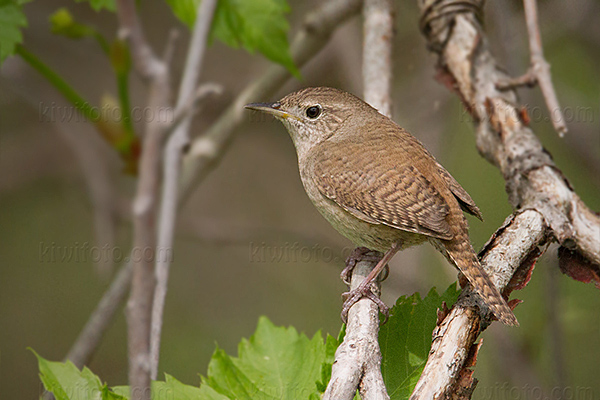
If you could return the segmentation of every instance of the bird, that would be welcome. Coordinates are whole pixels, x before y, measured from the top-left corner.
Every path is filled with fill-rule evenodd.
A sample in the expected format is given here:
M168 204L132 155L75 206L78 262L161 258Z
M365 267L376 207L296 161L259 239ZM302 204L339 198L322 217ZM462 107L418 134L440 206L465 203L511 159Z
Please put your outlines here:
M387 316L387 308L371 291L371 284L397 252L412 246L428 242L443 254L467 279L496 318L506 325L519 325L516 317L481 265L470 241L467 221L463 212L471 214L482 220L481 212L471 197L452 176L416 138L389 118L355 95L339 89L327 87L310 87L288 94L276 103L248 103L245 108L270 114L283 123L295 146L301 180L308 196L317 209L336 230L362 249L370 249L384 254L377 265L359 286L346 294L342 315L344 321L349 309L355 302L364 297L374 299ZM349 273L356 260L349 260L344 273Z

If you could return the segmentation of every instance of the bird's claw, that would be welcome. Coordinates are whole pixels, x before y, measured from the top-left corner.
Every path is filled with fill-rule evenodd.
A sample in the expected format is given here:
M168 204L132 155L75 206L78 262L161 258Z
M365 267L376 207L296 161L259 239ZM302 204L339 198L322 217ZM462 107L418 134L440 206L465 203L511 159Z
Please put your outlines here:
M377 295L373 293L369 286L360 285L358 288L342 294L344 301L341 314L341 318L343 323L347 323L348 315L350 308L356 303L363 298L367 298L374 302L378 306L379 310L384 316L383 325L387 322L389 315L389 309L381 299Z
M382 254L378 252L373 251L365 247L356 247L350 254L346 260L346 266L342 271L340 276L343 282L349 286L351 281L352 273L356 265L360 261L365 261L378 262L382 259ZM387 274L384 276L387 277ZM382 280L386 278L380 279Z

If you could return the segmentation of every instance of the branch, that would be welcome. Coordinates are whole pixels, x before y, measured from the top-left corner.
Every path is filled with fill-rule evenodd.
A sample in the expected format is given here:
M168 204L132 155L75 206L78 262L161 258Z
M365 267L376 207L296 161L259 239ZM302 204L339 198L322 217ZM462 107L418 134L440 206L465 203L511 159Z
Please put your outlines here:
M135 197L133 203L133 271L131 291L127 307L129 365L129 377L132 399L150 399L151 366L150 361L150 327L153 296L155 286L154 265L156 249L155 217L160 177L160 162L166 122L156 118L148 122L145 127L141 156L139 162L139 175ZM149 90L148 99L148 108L156 115L161 115L161 111L169 107L170 84L168 66L154 55L144 36L135 8L135 0L117 0L117 9L120 25L120 36L128 41L138 74L146 81Z
M511 279L528 279L519 277L520 265L530 263L528 275L541 246L553 237L564 246L576 250L592 263L600 264L600 218L587 208L575 193L527 124L528 120L517 104L516 94L513 90L499 91L496 84L506 80L506 75L496 67L497 63L492 55L480 24L483 0L460 2L449 0L419 0L422 13L421 27L428 41L429 48L439 56L438 65L441 80L458 94L477 125L477 144L479 152L502 171L511 203L516 210L514 219L498 231L482 253L482 265L499 288L504 288ZM411 399L432 398L449 392L460 375L467 355L476 337L487 325L472 308L469 292L465 291L458 304L436 330L428 362Z
M243 90L206 133L193 141L190 150L184 158L182 174L179 188L181 193L180 202L184 201L190 193L207 174L218 164L235 135L235 130L244 118L244 105L257 99L268 98L292 76L287 69L278 65L272 65L264 74ZM361 0L337 0L328 2L323 2L322 6L307 16L300 31L296 35L291 45L291 54L296 65L300 68L311 59L327 44L332 33L343 23L360 10Z
M323 399L353 399L358 388L362 399L367 400L378 400L389 399L381 372L381 353L378 340L379 326L379 306L369 299L362 299L350 307L345 337L336 352L335 359L332 369L332 375ZM392 65L391 61L393 32L393 14L391 0L365 0L363 8L364 21L363 70L364 96L366 101L382 113L390 117L392 108L391 97ZM374 262L360 261L352 272L350 290L356 289L378 263ZM377 292L381 290L377 283Z
M132 262L130 261L123 265L102 297L96 308L89 318L85 326L72 346L64 359L69 360L80 369L88 363L98 347L105 332L124 300L131 282L132 270Z
M364 21L363 66L363 73L364 95L365 101L375 108L381 113L391 118L392 114L391 88L392 78L392 45L394 34L394 21L391 0L365 0L363 13L365 17Z
M451 390L462 369L471 347L481 331L490 321L481 321L480 314L473 307L472 291L464 290L457 303L443 321L433 332L433 341L429 357L422 374L411 396L410 400L440 398ZM481 264L500 291L504 290L515 272L530 260L529 254L538 254L538 247L546 243L546 228L541 214L533 210L526 210L515 216L510 216L505 223L494 235L480 255Z
M125 0L117 0L117 16L120 24L119 33L119 37L129 42L132 57L137 71L142 78L148 82L154 79L155 77L164 73L164 63L156 57L146 40L141 24L139 22L136 7L136 2Z
M565 123L565 119L559 104L555 90L551 80L550 67L549 63L544 58L538 19L537 0L524 0L524 6L529 42L531 65L527 73L521 77L514 79L507 79L501 82L496 86L501 90L505 90L519 86L526 85L532 87L536 82L540 85L554 128L559 134L562 137L568 130Z
M343 342L336 351L331 378L322 400L353 400L360 385L360 392L362 400L377 400L390 399L386 391L381 372L381 353L378 341L379 323L379 307L369 299L363 298L353 305L349 310L345 336ZM376 265L376 262L366 261L359 261L353 271L350 290L356 289ZM380 294L380 285L378 282L376 295Z
M184 115L167 142L163 167L164 183L162 189L162 200L159 213L158 242L158 250L172 252L174 231L178 199L178 193L177 188L181 163L181 155L185 146L189 143L189 131L193 115L191 111ZM176 104L176 114L187 107L194 111L198 99L205 97L204 93L194 92L202 66L208 35L216 6L216 0L204 0L197 8L196 22L189 45L186 63ZM169 257L157 257L155 268L157 281L152 310L151 345L151 378L155 380L157 376L160 348L160 341L164 306L167 289L170 261Z

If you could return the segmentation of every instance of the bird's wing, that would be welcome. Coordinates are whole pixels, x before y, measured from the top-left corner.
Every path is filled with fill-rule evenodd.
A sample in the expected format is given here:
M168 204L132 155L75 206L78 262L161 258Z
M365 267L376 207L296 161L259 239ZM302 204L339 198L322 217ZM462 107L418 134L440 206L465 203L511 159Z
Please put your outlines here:
M432 183L414 166L406 160L406 153L411 151L410 147L414 145L419 147L418 151L423 151L419 142L406 144L399 140L381 140L381 138L370 138L361 142L357 140L338 140L334 142L326 141L318 145L313 154L312 161L312 176L318 189L321 193L358 218L370 223L383 224L399 229L448 240L453 237L446 218L450 208ZM339 148L345 149L342 155Z
M470 214L475 216L482 221L483 221L482 215L478 207L470 196L445 168L438 163L438 169L443 178L446 182L452 193L457 199L462 210Z

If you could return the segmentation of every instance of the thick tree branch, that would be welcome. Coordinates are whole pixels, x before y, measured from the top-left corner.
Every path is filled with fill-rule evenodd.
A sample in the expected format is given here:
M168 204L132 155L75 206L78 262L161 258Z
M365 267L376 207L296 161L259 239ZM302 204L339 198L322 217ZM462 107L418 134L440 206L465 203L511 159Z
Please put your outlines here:
M458 94L477 125L477 146L482 155L501 170L512 205L517 210L515 218L497 232L482 253L482 264L498 288L504 288L510 280L526 279L512 276L522 270L519 266L533 263L540 252L538 248L550 238L555 238L564 246L576 250L593 263L600 264L600 219L583 204L528 126L528 119L518 107L516 94L513 90L499 91L496 83L506 81L506 75L497 68L480 23L483 0L471 0L467 2L448 0L419 0L422 13L421 27L431 50L439 55L438 66L441 80ZM457 305L436 330L432 349L425 369L413 394L412 399L428 399L447 394L458 377L474 339L489 323L470 307L470 295L466 290Z
M335 362L332 369L332 375L323 399L353 399L358 388L363 400L380 400L389 399L381 371L381 353L378 340L379 326L379 306L369 299L361 299L350 308L344 341L336 351ZM364 21L363 68L364 97L367 102L384 114L390 117L392 108L391 97L392 66L393 16L391 0L365 0L363 8ZM376 262L361 261L353 271L350 290L356 289L378 263Z
M457 303L439 326L433 331L433 341L428 360L423 372L411 396L410 400L440 398L451 389L462 369L470 349L480 332L488 325L490 321L481 321L480 314L472 307L478 304L478 298L469 290L464 290ZM546 243L546 228L541 214L533 210L526 210L515 216L510 216L505 223L494 235L480 255L481 264L488 273L494 283L501 291L505 289L515 272L522 266L526 267L531 254L538 254L538 248Z
M261 76L243 90L206 133L193 141L189 153L184 157L180 188L181 194L180 202L184 201L189 194L208 173L218 164L235 135L235 128L244 120L244 105L257 99L264 99L270 96L291 77L290 72L282 66L273 65ZM296 35L291 45L291 53L296 66L301 67L318 53L328 42L333 32L342 24L360 10L361 0L337 0L323 3L324 4L305 18L302 28Z
M189 112L183 118L167 141L163 169L164 181L162 189L162 199L159 212L158 241L158 248L163 253L167 250L172 254L174 232L178 199L178 185L182 151L189 142L189 134L193 113ZM188 54L176 104L176 114L191 105L192 111L199 96L194 91L201 71L208 35L216 6L216 0L204 0L197 9L196 21L188 49ZM157 378L164 305L167 289L169 270L171 259L167 257L157 257L155 268L157 282L152 310L151 347L151 376L153 380Z

